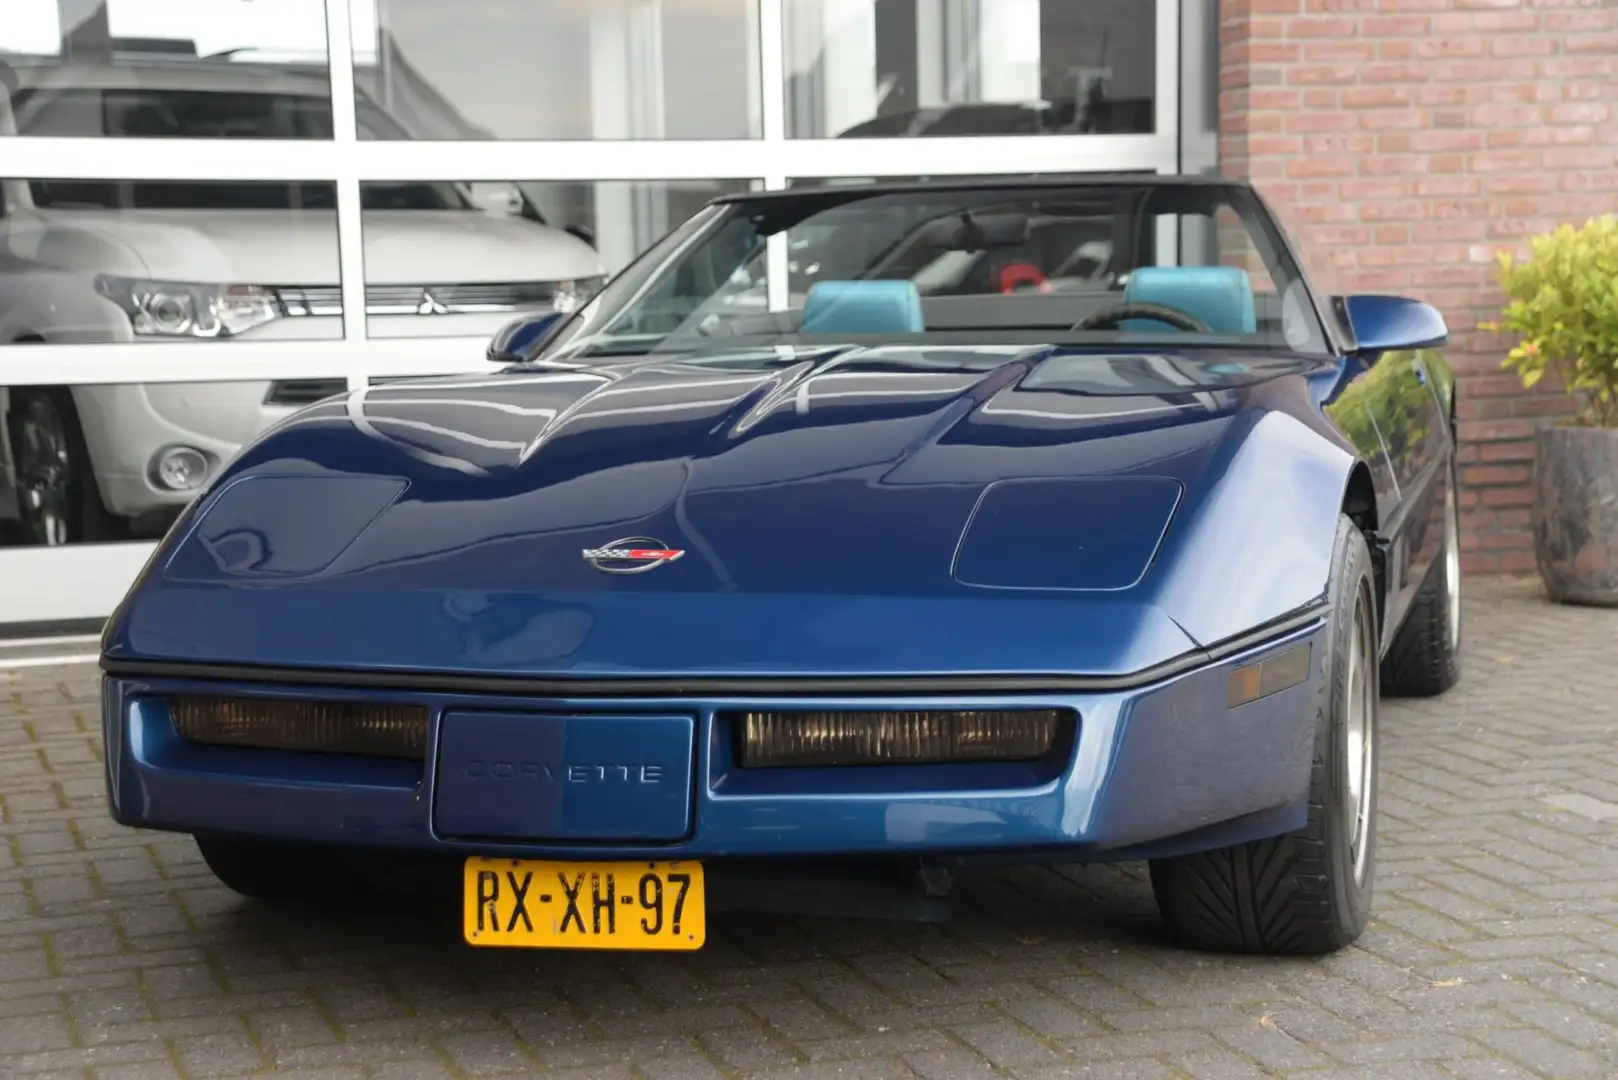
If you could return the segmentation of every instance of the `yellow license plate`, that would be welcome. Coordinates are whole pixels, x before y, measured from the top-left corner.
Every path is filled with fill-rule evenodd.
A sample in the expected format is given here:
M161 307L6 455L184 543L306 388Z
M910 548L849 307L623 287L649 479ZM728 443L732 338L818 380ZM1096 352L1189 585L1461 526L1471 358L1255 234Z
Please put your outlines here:
M464 935L468 944L485 947L656 950L697 950L705 943L705 890L702 866L695 862L565 862L472 858L464 866Z

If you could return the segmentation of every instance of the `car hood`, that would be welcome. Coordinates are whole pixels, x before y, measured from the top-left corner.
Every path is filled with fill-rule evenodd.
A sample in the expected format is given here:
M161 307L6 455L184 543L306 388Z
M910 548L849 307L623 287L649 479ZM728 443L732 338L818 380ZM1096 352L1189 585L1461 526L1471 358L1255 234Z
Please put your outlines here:
M1346 455L1313 408L1337 370L1330 362L1283 356L1113 354L1053 349L780 348L399 383L358 391L305 410L252 444L171 534L108 631L114 656L346 667L572 675L1018 671L1132 672L1290 611L1322 592L1325 564L1289 521L1322 495L1340 500ZM678 559L631 574L602 572L585 553L626 543L682 551ZM1282 589L1232 577L1231 559L1268 558L1251 573L1285 577ZM1293 530L1273 557L1263 551L1278 530Z
M205 210L81 210L39 211L40 224L88 232L128 249L154 279L287 286L336 285L340 279L336 215L331 211ZM473 211L427 210L375 210L362 213L366 273L368 285L565 280L602 274L599 255L581 240L561 230L516 217L505 218Z

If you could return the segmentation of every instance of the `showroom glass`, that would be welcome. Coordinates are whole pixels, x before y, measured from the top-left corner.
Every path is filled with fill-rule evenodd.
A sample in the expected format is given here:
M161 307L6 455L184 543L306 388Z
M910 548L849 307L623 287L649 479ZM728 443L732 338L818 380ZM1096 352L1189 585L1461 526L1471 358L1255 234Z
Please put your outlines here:
M325 4L320 0L276 0L272 3L245 3L233 0L5 0L0 5L0 135L97 137L330 139L332 126Z
M788 136L795 138L1096 134L1152 133L1156 58L1156 6L1147 0L785 0L785 66Z
M331 182L86 180L0 178L0 344L192 343L210 341L339 339L344 335L340 310L321 307L313 298L340 287L335 187ZM21 362L25 354L15 351L6 361Z
M1295 267L1242 190L1210 185L1111 184L1087 186L975 188L927 185L892 191L856 187L737 199L702 215L607 287L565 326L544 359L558 361L664 353L704 353L778 345L815 345L849 338L849 333L802 330L810 292L822 284L874 281L910 281L920 294L924 331L867 335L882 342L932 344L1159 342L1166 345L1216 344L1322 353L1326 348L1320 324L1308 305ZM1242 226L1245 246L1260 257L1252 275L1254 328L1189 329L1158 324L1087 330L1073 325L1121 301L1133 272L1171 260L1157 249L1159 236L1223 214ZM786 305L771 309L768 239L784 235L787 260ZM1215 250L1202 265L1219 266L1230 260Z
M0 548L155 540L246 441L307 404L346 389L345 378L330 379L254 380L171 383L136 383L58 387L0 385L0 411L6 418L7 437L0 449Z
M391 130L361 124L360 139L498 140L747 139L761 135L757 0L426 0L351 0L356 96L362 108L369 102L394 120Z
M369 335L373 338L490 336L512 318L529 312L573 312L618 271L715 196L750 189L746 180L620 182L368 182L361 184Z

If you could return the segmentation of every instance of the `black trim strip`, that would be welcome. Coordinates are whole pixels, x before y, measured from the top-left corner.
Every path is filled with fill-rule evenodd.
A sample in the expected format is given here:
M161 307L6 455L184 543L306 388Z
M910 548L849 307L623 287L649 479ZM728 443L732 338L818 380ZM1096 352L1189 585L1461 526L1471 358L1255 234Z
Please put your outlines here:
M1109 692L1138 689L1207 665L1308 626L1329 614L1329 606L1323 598L1288 615L1204 649L1195 650L1134 673L1117 676L1049 675L734 677L576 679L564 677L484 676L277 668L192 662L143 662L102 657L100 667L108 675L330 686L357 689L409 690L551 698L734 697L764 698L785 696L1093 692Z
M0 623L0 648L16 639L61 636L76 636L102 633L107 620L89 618L7 623Z

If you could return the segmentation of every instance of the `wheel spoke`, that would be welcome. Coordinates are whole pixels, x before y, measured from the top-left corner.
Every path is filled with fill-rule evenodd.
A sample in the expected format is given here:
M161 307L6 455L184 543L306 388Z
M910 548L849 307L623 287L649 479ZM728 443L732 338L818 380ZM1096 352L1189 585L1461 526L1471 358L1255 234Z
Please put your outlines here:
M1366 874L1372 829L1371 808L1375 766L1375 712L1377 705L1371 666L1376 660L1374 629L1370 617L1369 598L1361 592L1354 606L1346 684L1343 807L1344 821L1349 833L1350 858L1356 883L1362 883Z
M1459 541L1458 501L1453 481L1446 498L1444 539L1445 547L1445 588L1446 592L1448 645L1452 654L1459 650L1461 627L1461 575Z

